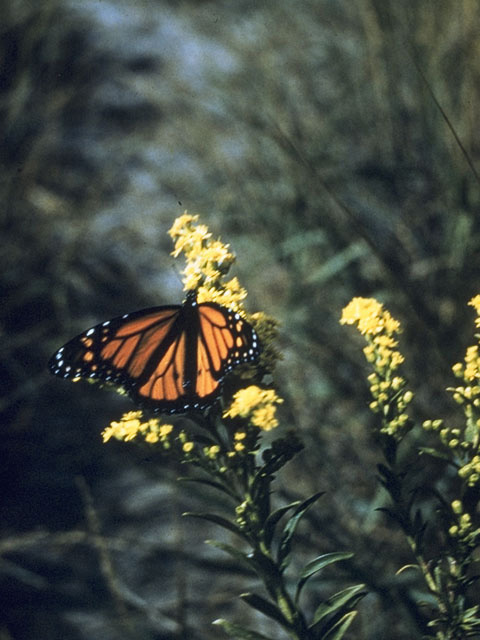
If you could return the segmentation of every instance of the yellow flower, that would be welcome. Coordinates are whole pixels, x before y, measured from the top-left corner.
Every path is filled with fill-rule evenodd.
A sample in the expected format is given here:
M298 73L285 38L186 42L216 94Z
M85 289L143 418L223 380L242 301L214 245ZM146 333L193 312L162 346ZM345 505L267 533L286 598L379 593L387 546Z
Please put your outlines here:
M205 453L209 458L214 459L216 458L220 451L220 446L218 445L213 445L207 448L206 447Z
M165 440L172 431L173 429L173 425L169 424L164 424L162 425L161 425L158 432L159 438L159 439L164 440Z
M147 421L141 421L143 415L141 411L129 412L123 415L120 421L114 421L103 431L103 441L106 442L113 437L119 440L128 441L132 440L139 435L143 436L146 442L153 444L159 441L164 442L173 429L173 425L165 424L161 425L159 419L154 418Z
M379 325L383 306L374 299L355 297L351 301L343 310L341 320L341 324L358 324L359 331L363 334L375 334L380 330Z
M188 441L183 444L183 451L187 453L193 450L194 446L194 443L190 441Z
M242 302L247 297L247 292L240 284L236 277L229 281L220 285L212 286L199 286L197 292L197 299L199 303L204 302L215 302L232 310L239 313L245 317L245 313L243 309Z
M480 377L479 368L480 361L478 349L478 345L474 345L467 348L467 351L465 357L465 366L463 369L463 376L466 380L471 381Z
M235 260L235 256L230 250L228 244L224 244L218 239L213 239L206 225L198 224L199 215L193 216L186 212L176 220L169 231L174 243L174 249L171 254L176 257L183 253L186 259L186 265L183 271L184 290L198 290L201 286L222 290L227 285L221 285L220 280L228 271Z
M197 222L199 217L198 215L194 215L188 214L185 210L184 214L176 218L171 228L168 232L171 237L175 240L175 239L184 235L187 228L191 227L192 223Z
M274 390L266 390L254 385L252 385L236 392L231 406L223 413L223 417L241 417L247 419L251 425L267 431L272 429L279 425L275 415L276 411L276 405L282 403L284 400L277 396Z
M117 439L126 441L134 439L139 432L142 424L140 419L142 416L142 411L132 411L123 415L120 421L114 421L102 432L103 440L105 443L113 437Z
M276 411L276 407L272 404L265 404L267 405L258 408L254 411L251 420L252 424L263 430L268 431L278 426L278 421L275 415Z
M398 342L395 337L401 330L400 324L377 300L356 297L342 310L341 324L356 324L359 332L366 337L367 345L364 349L364 353L367 360L373 367L374 373L369 375L370 389L373 399L369 406L372 411L382 416L381 433L387 433L399 441L410 427L410 420L405 411L406 406L411 402L413 395L411 391L402 392L405 388L406 380L395 372L404 361L403 355L397 350Z
M477 313L477 315L480 315L480 295L475 295L468 303L469 305L474 307Z

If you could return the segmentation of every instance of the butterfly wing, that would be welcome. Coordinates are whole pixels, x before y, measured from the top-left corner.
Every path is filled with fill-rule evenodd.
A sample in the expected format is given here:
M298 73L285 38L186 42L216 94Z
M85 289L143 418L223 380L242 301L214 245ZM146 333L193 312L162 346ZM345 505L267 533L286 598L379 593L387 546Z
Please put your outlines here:
M177 340L176 331L182 308L179 304L146 309L119 317L95 326L72 339L54 354L48 363L51 372L62 377L74 379L84 378L103 381L123 388L137 401L137 385L152 373L162 361L172 360L173 364L165 367L166 389L162 400L173 400L181 395L182 383L181 375L184 367L182 349L182 335ZM173 373L180 375L173 386ZM166 406L157 408L165 411L171 408Z
M162 413L180 413L193 409L202 409L211 405L219 394L222 379L235 365L255 359L259 352L257 337L252 327L237 314L226 308L213 303L197 304L194 298L188 298L184 304L151 308L129 314L95 326L76 337L56 352L49 362L49 368L56 375L71 379L85 378L104 381L124 388L136 403Z
M258 338L252 326L242 318L239 314L217 304L211 303L198 304L199 323L198 336L196 346L197 355L196 359L197 365L195 390L198 397L207 397L213 393L228 372L237 365L255 360L259 354Z

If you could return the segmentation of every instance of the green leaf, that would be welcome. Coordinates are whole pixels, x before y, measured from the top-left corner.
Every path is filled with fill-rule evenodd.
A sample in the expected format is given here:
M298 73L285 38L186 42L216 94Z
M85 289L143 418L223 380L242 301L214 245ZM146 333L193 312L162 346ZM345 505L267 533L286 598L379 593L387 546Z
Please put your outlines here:
M285 619L281 611L275 604L259 595L254 593L245 593L238 596L244 601L252 607L266 616L274 620L288 630L290 630L290 625Z
M206 540L205 542L211 546L220 549L228 554L242 566L245 568L258 574L259 572L259 567L257 562L250 555L243 552L228 544L212 540Z
M215 514L186 512L181 515L186 517L190 517L207 520L216 524L234 533L243 539L248 541L248 537L246 535L238 526L226 519L222 517Z
M339 610L346 607L351 608L365 593L361 591L365 589L365 584L361 584L349 587L335 594L322 603L315 612L313 620L312 627L322 621L329 615L336 613Z
M290 510L300 504L300 501L296 501L278 509L269 515L265 523L264 532L264 540L269 548L273 538L276 526L281 518Z
M282 570L286 568L287 564L286 560L290 552L293 536L300 520L310 506L322 496L324 492L318 492L309 498L301 503L295 510L293 514L289 519L285 527L280 544L278 552L278 563L281 567Z
M234 493L227 487L218 482L204 478L194 477L188 477L182 476L177 478L178 482L191 483L196 483L212 487L224 493L230 497L235 498Z
M439 451L433 448L427 447L419 447L419 452L422 454L426 454L439 459L444 460L448 462L451 462L451 457L445 452Z
M354 554L350 552L331 552L317 557L305 566L300 575L300 579L298 583L295 599L297 603L300 593L300 592L304 585L311 576L320 571L325 567L335 562L351 558Z
M474 623L476 625L480 624L480 620L476 619L475 617L477 614L479 609L479 605L474 605L474 606L468 609L464 612L462 617L464 622L465 621L469 620L469 624L473 624ZM473 620L471 619L474 618Z
M233 638L240 640L273 640L264 635L245 628L237 624L231 623L223 619L217 619L212 624L221 626L228 635Z
M399 575L405 571L412 569L419 571L421 571L421 568L416 564L406 564L396 571L395 575Z
M333 255L333 257L322 263L321 266L310 271L306 281L309 284L323 284L330 279L334 277L339 271L343 271L350 263L365 255L367 248L363 241L349 245L346 249Z
M326 634L322 634L322 640L341 640L353 621L357 614L357 611L351 611L343 616L339 621L335 623L332 627Z

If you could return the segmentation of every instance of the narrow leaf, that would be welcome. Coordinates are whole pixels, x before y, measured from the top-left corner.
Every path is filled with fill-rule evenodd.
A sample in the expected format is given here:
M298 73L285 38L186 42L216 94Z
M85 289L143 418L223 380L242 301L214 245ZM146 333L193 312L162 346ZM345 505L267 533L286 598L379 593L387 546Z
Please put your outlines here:
M212 487L222 492L231 497L236 498L232 491L227 487L218 482L204 478L194 477L186 477L182 476L177 478L178 481L186 483L196 483Z
M242 530L238 526L226 519L222 517L215 514L186 512L181 515L186 517L190 517L207 520L216 524L234 533L243 539L248 541L248 538Z
M217 619L212 624L216 625L221 626L224 630L229 636L238 640L273 640L264 635L245 628L237 624L229 622L223 619Z
M264 529L264 538L267 545L269 547L273 538L275 528L279 521L287 512L300 504L300 501L296 501L278 509L269 515L266 521Z
M415 564L406 564L396 571L395 575L399 575L405 571L412 569L419 571L420 571L420 569L419 565Z
M212 540L206 540L206 543L216 548L220 549L228 554L242 566L258 574L258 565L254 559L250 556L243 552L228 544Z
M284 569L286 566L286 560L290 552L292 539L300 520L310 506L322 496L324 492L318 492L300 504L295 510L293 514L288 521L285 527L278 552L278 564Z
M238 596L253 608L259 611L264 615L274 620L288 630L290 630L290 626L279 609L275 604L259 595L254 593L245 593Z
M327 616L336 612L342 608L350 607L354 606L354 602L365 594L360 592L366 587L363 583L359 585L351 586L335 594L322 603L320 605L315 612L312 626L318 623Z
M296 602L304 585L311 576L320 571L325 567L337 561L351 558L354 554L350 552L332 552L317 557L305 566L300 575L300 579L298 583L295 599Z
M353 621L357 614L357 611L351 611L343 616L324 636L322 633L322 640L341 640Z
M444 460L448 462L451 462L451 458L449 456L446 452L439 451L433 448L427 447L420 447L418 451L422 454L426 454L439 459Z

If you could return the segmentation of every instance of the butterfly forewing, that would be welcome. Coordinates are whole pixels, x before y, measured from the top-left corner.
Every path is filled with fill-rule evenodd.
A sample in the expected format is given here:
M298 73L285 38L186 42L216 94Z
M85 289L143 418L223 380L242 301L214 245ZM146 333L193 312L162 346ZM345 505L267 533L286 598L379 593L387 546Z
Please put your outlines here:
M66 378L97 378L105 381L119 384L136 380L143 373L152 353L166 337L180 311L181 307L177 305L146 309L119 317L95 326L69 341L53 355L49 362L49 369L56 375Z

